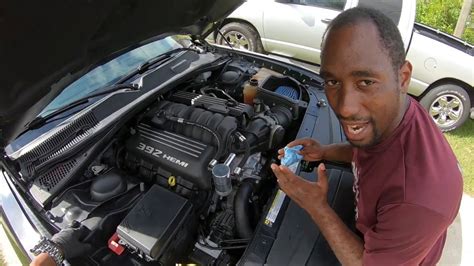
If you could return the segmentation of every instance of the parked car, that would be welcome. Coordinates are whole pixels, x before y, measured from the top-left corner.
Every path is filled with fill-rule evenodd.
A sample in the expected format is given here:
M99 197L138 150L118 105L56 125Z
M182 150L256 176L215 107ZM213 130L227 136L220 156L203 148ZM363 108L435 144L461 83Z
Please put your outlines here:
M407 58L414 66L412 80L410 84L409 93L418 99L427 110L441 130L450 131L462 125L469 116L470 109L474 106L473 46L461 40L414 22L415 18L416 1L397 0L393 1L313 0L248 0L225 19L220 30L231 45L235 47L256 52L276 54L317 64L320 64L320 44L328 23L343 10L357 6L369 6L380 10L389 16L398 26L407 50ZM220 44L225 44L224 38L219 35L216 41Z
M323 81L315 72L262 55L228 48L210 46L204 39L241 1L218 0L212 1L185 0L181 1L122 1L106 7L101 1L33 2L26 8L15 1L2 13L0 43L2 59L2 96L0 100L0 202L2 218L22 252L32 259L30 250L42 235L47 237L67 227L81 228L81 240L94 246L91 251L68 261L74 265L168 265L177 263L218 264L299 264L303 262L338 264L337 260L310 217L279 190L268 164L277 160L276 150L295 138L312 137L324 144L343 142L344 134L326 99L322 85ZM350 226L354 221L351 167L327 164L330 185L329 198L338 215ZM304 164L296 174L314 181L313 165ZM255 85L252 76L258 80L257 97L247 104L242 102L253 98L243 90Z

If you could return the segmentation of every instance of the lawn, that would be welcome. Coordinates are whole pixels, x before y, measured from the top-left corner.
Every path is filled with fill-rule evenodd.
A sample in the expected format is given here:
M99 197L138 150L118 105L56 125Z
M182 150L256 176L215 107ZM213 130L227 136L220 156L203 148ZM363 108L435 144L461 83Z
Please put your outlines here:
M7 239L1 239L2 243L6 242L6 245L8 245L8 241L13 248L13 252L15 252L18 258L21 265L29 265L29 259L25 256L16 243L13 237L10 232L5 225L2 217L0 217L0 230L4 230ZM6 255L4 254L5 250L0 249L0 266L7 266L6 263L6 258L5 260ZM12 254L10 254L11 258Z
M463 170L464 184L464 192L474 197L474 120L469 119L462 127L454 131L446 133L445 134L446 137L456 155L458 160L460 163Z

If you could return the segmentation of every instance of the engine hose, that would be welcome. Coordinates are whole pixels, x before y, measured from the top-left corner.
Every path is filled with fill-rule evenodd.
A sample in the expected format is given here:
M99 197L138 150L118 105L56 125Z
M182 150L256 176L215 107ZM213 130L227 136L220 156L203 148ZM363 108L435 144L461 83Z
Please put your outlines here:
M177 117L168 115L165 115L165 118L171 121L187 125L194 126L198 127L208 132L216 139L217 149L216 155L215 155L213 159L217 160L221 157L223 147L222 147L221 143L222 141L216 132L206 126Z
M237 191L234 201L234 206L235 224L239 237L249 239L253 236L253 228L251 224L251 213L252 215L250 199L255 189L255 185L252 180L246 180L242 181Z

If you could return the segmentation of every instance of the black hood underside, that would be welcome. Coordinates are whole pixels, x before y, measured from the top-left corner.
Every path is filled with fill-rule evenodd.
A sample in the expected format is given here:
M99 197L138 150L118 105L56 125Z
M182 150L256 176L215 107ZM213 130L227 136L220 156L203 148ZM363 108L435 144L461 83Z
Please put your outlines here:
M11 1L0 2L0 57L2 62L0 66L1 73L0 122L0 144L2 148L23 131L27 123L32 120L53 97L60 93L63 88L102 61L134 48L145 43L169 34L189 34L200 37L210 33L215 22L223 18L240 5L241 0L205 0L159 1L110 0L106 1L85 0L45 1Z

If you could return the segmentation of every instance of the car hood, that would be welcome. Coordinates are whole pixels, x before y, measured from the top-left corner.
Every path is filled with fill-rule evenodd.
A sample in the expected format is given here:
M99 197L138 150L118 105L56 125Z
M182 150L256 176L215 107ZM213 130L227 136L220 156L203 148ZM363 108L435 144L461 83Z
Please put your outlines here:
M159 1L111 0L105 1L36 1L25 4L21 1L5 1L0 4L0 56L2 63L0 67L1 72L0 123L0 147L4 147L24 130L26 125L67 85L84 74L101 61L134 48L145 43L170 34L189 34L199 37L205 36L211 32L217 21L223 18L240 5L243 0L205 0Z

